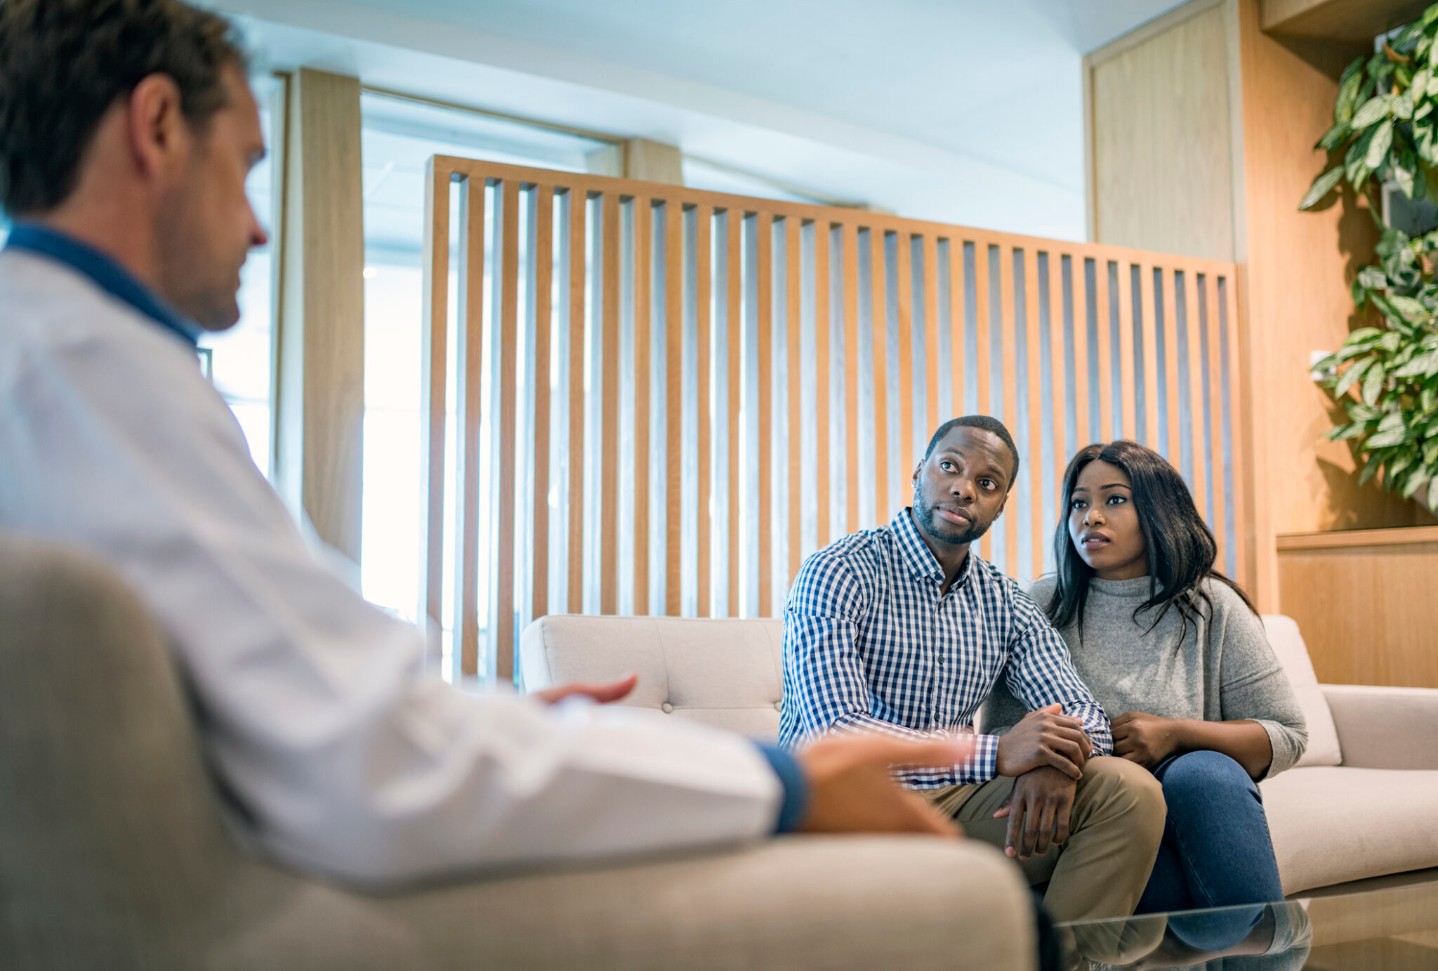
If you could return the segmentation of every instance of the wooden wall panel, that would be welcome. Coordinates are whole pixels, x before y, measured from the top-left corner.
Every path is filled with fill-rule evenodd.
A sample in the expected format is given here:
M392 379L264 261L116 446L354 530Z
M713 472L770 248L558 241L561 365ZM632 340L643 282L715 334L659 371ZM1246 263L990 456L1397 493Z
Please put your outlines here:
M303 68L289 82L287 170L282 312L278 330L275 478L282 494L308 517L320 539L356 563L360 562L363 462L364 354L363 226L358 79Z
M1348 287L1354 268L1372 258L1375 236L1371 218L1352 205L1334 205L1314 214L1298 212L1297 202L1327 159L1313 144L1329 125L1340 72L1352 58L1371 50L1371 37L1392 25L1387 18L1402 4L1317 0L1195 0L1086 57L1091 230L1097 241L1238 262L1235 278L1217 281L1207 275L1180 294L1174 280L1195 275L1173 261L1165 261L1154 296L1166 319L1191 313L1194 300L1227 316L1229 344L1206 325L1187 328L1187 353L1207 362L1206 399L1191 387L1186 407L1208 411L1192 417L1207 435L1231 434L1251 458L1246 475L1238 476L1213 453L1193 453L1191 473L1215 520L1235 523L1234 540L1252 561L1243 567L1264 610L1287 609L1290 599L1278 582L1276 536L1284 533L1426 524L1434 521L1417 504L1399 501L1373 486L1357 488L1354 459L1346 445L1326 441L1331 404L1307 373L1313 353L1332 351L1356 323ZM1298 21L1341 15L1359 35L1346 42L1304 39ZM1163 413L1147 408L1148 435L1172 442L1181 434L1176 392L1168 392ZM1174 343L1155 362L1147 359L1154 346L1144 329L1145 375L1175 381ZM1263 32L1265 24L1288 32L1282 39ZM1143 290L1141 311L1147 328L1148 289Z
M1351 531L1343 533L1289 535L1278 537L1280 585L1286 591L1304 591L1303 595L1285 597L1284 611L1298 621L1320 682L1438 688L1438 652L1433 651L1432 580L1438 573L1438 526L1401 529Z
M475 670L474 644L488 644L480 670L498 681L510 676L516 634L538 611L552 609L774 616L803 557L830 537L831 520L849 530L887 523L908 500L908 480L931 426L967 409L1000 415L1026 449L1023 474L1002 525L977 548L1005 571L1029 581L1047 568L1052 492L1070 452L1068 395L1083 401L1077 436L1086 444L1090 427L1137 423L1134 271L1233 283L1231 264L1000 234L860 212L790 204L441 157L432 163L429 280L429 520L425 602L433 612L441 602L444 505L460 500L455 588L464 591L456 618L467 671ZM494 443L488 463L469 448L451 471L444 461L444 353L457 346L461 439ZM464 312L448 315L448 196L456 184L467 191L458 287ZM1190 300L1191 336L1220 334L1222 299ZM1177 354L1176 314L1149 314L1143 298L1145 348L1151 331ZM1168 396L1206 386L1197 372L1167 381ZM560 518L550 522L547 496L554 485L571 495ZM1202 367L1192 352L1165 362L1170 371ZM1176 417L1179 402L1147 402L1146 407ZM1053 468L1040 461L1046 435L1052 437ZM475 510L487 483L493 500L487 512ZM1215 448L1226 454L1229 432L1218 427ZM1183 429L1200 449L1201 422ZM480 526L491 541L484 557L476 544ZM1228 455L1223 464L1242 477L1241 459ZM566 483L549 455L564 456ZM549 390L552 361L562 386ZM708 517L711 500L726 530Z
M1232 141L1229 103L1227 19L1223 7L1203 2L1184 9L1200 11L1137 44L1125 39L1086 57L1090 120L1091 238L1112 244L1225 260L1234 259L1233 190L1231 176Z

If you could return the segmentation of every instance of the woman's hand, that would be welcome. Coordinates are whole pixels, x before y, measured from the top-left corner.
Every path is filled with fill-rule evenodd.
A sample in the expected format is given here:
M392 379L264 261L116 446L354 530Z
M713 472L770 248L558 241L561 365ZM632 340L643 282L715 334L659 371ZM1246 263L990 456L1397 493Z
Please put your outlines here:
M1179 749L1182 721L1136 711L1125 713L1112 721L1113 751L1115 755L1141 765L1151 770L1166 758L1175 753Z

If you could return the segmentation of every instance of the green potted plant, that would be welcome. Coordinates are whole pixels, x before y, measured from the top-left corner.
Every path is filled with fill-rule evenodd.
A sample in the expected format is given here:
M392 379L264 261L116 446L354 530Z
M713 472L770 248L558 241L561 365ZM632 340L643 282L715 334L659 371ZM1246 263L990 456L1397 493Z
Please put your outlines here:
M1378 478L1384 487L1406 498L1414 498L1438 515L1438 264L1438 228L1413 236L1386 222L1379 192L1389 182L1408 199L1438 203L1438 8L1435 4L1415 23L1401 30L1370 57L1356 59L1342 74L1331 127L1318 142L1337 162L1314 181L1299 208L1313 209L1345 183L1365 199L1381 231L1377 264L1363 267L1351 285L1356 306L1376 311L1379 324L1354 330L1336 352L1313 364L1313 376L1341 405L1347 418L1327 434L1333 440L1348 440L1364 463L1359 484Z

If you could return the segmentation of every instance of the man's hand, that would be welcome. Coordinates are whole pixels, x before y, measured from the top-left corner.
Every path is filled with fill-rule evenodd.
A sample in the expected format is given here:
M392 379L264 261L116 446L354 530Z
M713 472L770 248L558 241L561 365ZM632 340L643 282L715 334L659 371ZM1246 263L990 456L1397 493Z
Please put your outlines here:
M1071 812L1076 792L1077 782L1055 768L1044 766L1029 771L1016 779L1009 801L994 814L994 818L1009 818L1005 842L1005 853L1026 862L1032 854L1044 855L1051 846L1058 846L1068 839Z
M1041 766L1050 766L1076 780L1082 777L1082 768L1091 753L1092 747L1079 719L1063 715L1061 705L1056 703L1030 712L1006 734L999 737L996 761L997 775L1020 777Z
M918 833L954 837L962 834L958 826L919 795L903 787L891 777L894 767L954 767L972 752L972 742L962 737L912 740L879 735L832 736L818 740L795 753L811 787L808 811L799 824L800 831L816 833L864 832L879 833Z
M1181 721L1141 712L1134 711L1125 713L1112 721L1114 748L1115 755L1141 765L1151 770L1178 749Z
M638 674L631 674L619 680L603 684L571 683L532 693L531 697L552 705L571 697L580 696L602 704L611 703L622 699L630 693L637 683Z

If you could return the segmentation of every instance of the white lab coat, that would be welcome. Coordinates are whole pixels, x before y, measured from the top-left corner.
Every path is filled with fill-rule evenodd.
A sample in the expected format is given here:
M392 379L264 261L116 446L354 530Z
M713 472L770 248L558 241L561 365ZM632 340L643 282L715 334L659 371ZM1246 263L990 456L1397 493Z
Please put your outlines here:
M368 604L314 559L282 503L254 466L237 422L200 373L191 347L62 262L14 249L0 254L0 528L76 544L101 555L122 573L164 626L205 713L201 728L208 755L251 818L244 829L265 851L303 868L365 883L391 883L470 869L726 844L760 837L774 828L784 790L764 756L744 738L636 712L571 702L557 710L520 697L466 695L423 673L420 632ZM86 664L86 644L75 644L74 664Z

